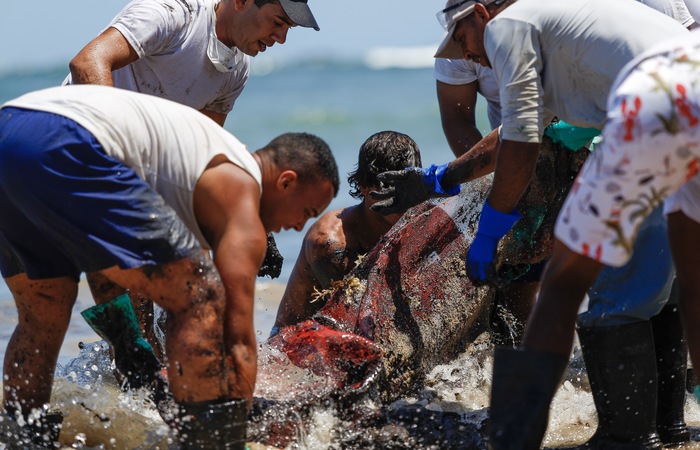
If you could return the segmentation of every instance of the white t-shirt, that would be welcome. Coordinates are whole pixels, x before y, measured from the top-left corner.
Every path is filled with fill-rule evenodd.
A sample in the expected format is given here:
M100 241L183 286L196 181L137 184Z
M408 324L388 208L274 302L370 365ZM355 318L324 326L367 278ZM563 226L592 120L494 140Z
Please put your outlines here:
M501 138L521 142L539 142L545 125L554 115L576 126L601 128L606 116L606 99L611 86L619 70L634 57L663 40L688 33L687 29L671 18L657 11L630 1L589 0L518 0L500 13L487 24L485 35L485 47L500 89L502 121Z
M700 23L700 0L685 0L685 4L689 12L697 23Z
M434 75L437 81L452 85L462 85L471 83L476 81L478 85L477 90L487 101L487 112L490 125L493 130L501 124L501 118L499 96L499 89L491 69L480 65L470 60L460 59L455 59L435 58Z
M685 27L692 25L695 21L688 9L684 0L636 0L646 5L673 18L678 22Z
M132 0L113 20L109 26L118 30L140 56L135 62L113 72L114 86L121 88L165 98L199 110L204 109L223 114L228 114L249 78L249 57L238 50L237 64L230 72L219 72L207 56L207 51L210 33L216 33L212 28L215 0ZM70 74L63 84L71 82Z
M55 87L26 94L2 105L49 112L69 118L88 130L102 146L106 154L122 162L131 168L164 198L192 232L203 248L210 248L203 235L196 220L193 205L193 193L197 181L211 160L217 155L223 155L233 163L249 173L262 189L262 175L258 164L244 145L215 122L192 108L153 96L97 85L76 85L63 87Z

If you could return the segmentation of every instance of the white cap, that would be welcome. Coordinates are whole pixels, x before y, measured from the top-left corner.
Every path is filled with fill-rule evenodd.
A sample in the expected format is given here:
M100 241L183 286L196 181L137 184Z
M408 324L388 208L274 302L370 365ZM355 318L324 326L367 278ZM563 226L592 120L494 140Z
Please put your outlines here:
M437 13L438 20L447 31L447 32L434 56L436 58L465 59L461 48L452 38L456 25L460 20L469 16L474 10L476 3L480 3L485 6L495 2L497 0L448 0L444 9Z

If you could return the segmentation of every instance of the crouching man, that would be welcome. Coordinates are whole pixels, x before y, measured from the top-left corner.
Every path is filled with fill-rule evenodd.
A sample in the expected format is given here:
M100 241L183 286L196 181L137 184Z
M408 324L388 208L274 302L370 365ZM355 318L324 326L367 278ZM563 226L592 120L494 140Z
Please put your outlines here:
M19 320L5 354L3 408L16 418L41 410L42 419L24 427L24 438L50 448L57 444L61 417L47 411L56 363L76 299L80 273L97 273L126 288L147 295L168 312L166 353L170 386L179 408L175 426L183 448L244 448L247 410L254 389L257 365L253 313L254 283L266 249L266 233L292 228L300 231L309 218L319 216L336 194L339 186L337 165L326 143L313 135L298 133L282 134L254 153L210 119L195 110L164 99L108 87L84 85L55 88L30 93L2 105L0 117L0 270L16 302ZM201 249L211 249L214 261L202 257Z

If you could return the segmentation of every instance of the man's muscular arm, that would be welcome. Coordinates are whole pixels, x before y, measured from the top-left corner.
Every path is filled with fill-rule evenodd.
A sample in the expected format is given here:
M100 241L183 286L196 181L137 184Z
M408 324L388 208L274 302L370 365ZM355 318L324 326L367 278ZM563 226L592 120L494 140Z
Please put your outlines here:
M344 234L336 232L332 233L319 233L312 239L310 239L306 247L307 257L311 262L311 268L318 283L319 290L329 288L333 280L341 280L349 270L353 267L355 254L349 254Z
M481 140L482 136L476 125L475 110L477 99L478 85L476 81L462 85L453 85L437 81L436 88L442 126L445 136L452 151L457 158L465 153Z
M353 267L356 255L347 255L346 243L343 228L339 216L342 211L329 211L313 224L304 238L300 252L294 267L278 310L275 326L280 327L290 325L308 319L322 306L324 302L314 302L315 294L329 288L333 280L340 280Z
M112 72L137 60L140 57L119 31L110 27L86 45L71 61L69 65L73 84L96 84L113 86Z

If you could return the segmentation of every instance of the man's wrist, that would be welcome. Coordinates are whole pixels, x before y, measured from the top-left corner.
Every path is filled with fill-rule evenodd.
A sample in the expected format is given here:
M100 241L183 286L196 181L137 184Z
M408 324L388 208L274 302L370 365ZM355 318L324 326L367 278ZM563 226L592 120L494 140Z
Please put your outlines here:
M489 204L487 199L484 203L479 221L478 233L491 237L498 240L505 236L521 217L521 216L515 209L509 213L504 213L493 208Z
M434 164L429 167L423 169L424 178L433 188L435 193L442 195L457 195L461 190L461 186L457 185L449 188L444 188L442 184L442 180L449 164L445 164L438 166Z

